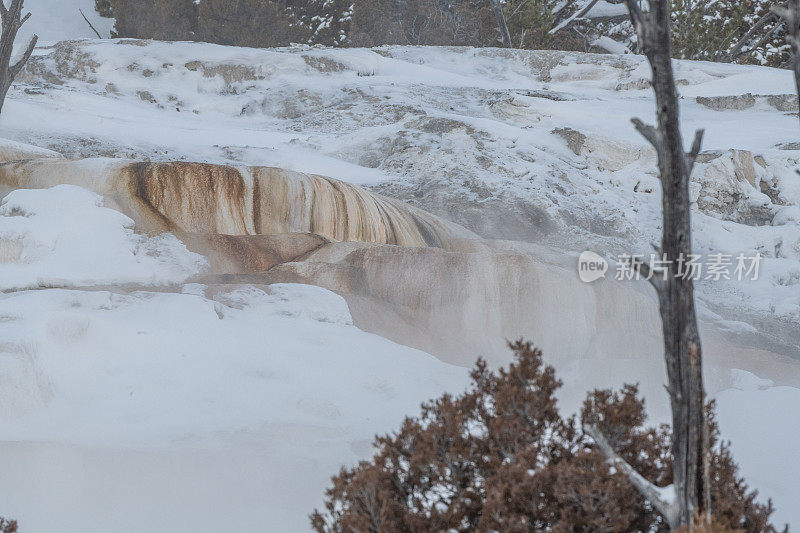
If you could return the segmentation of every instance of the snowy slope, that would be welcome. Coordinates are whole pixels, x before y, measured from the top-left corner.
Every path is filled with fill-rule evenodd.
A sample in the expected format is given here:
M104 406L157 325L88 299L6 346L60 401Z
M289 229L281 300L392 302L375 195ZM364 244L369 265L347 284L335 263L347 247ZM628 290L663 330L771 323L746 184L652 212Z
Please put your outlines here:
M578 253L588 248L612 257L625 253L649 254L659 234L660 202L653 152L628 122L632 116L653 120L652 94L648 88L649 68L641 56L610 56L557 52L414 48L253 50L203 44L110 41L62 44L39 50L0 121L14 139L52 148L71 156L114 156L270 165L327 175L368 186L423 207L487 237L540 242ZM709 317L726 325L770 321L769 331L786 354L800 355L800 335L794 326L800 319L800 231L800 187L795 173L797 128L790 72L774 69L694 62L676 62L686 137L701 126L707 129L703 158L695 171L695 247L701 254L763 255L762 277L758 283L699 283L699 294ZM741 324L740 333L753 330Z
M179 282L202 271L207 264L205 258L187 251L184 245L172 235L150 237L134 234L134 222L120 213L104 207L99 196L84 189L69 185L63 185L47 190L17 190L8 195L0 206L0 292L45 286L87 286L107 283L166 284Z
M327 481L342 465L369 455L373 435L392 430L423 401L447 390L458 392L466 385L466 370L443 363L431 356L355 329L344 299L322 289L304 285L240 286L207 286L179 283L202 268L204 263L170 236L148 238L132 235L128 218L100 206L97 195L71 185L51 189L14 191L0 206L0 250L14 250L9 244L22 243L22 253L0 257L0 471L0 500L4 514L17 518L30 532L131 531L138 514L146 515L149 531L263 530L264 523L277 532L307 530L306 514L320 504ZM39 284L94 285L94 290L8 290L27 285L30 278ZM173 292L165 292L161 284L178 282Z
M131 531L145 514L148 532L169 532L225 529L307 531L306 513L319 504L329 478L341 466L369 456L372 435L393 430L422 400L465 387L467 370L445 364L428 355L356 329L342 298L320 288L297 285L247 286L186 284L181 281L203 268L202 262L168 235L150 239L132 234L128 218L103 207L97 195L73 186L18 191L7 196L0 208L0 279L7 283L0 293L0 496L4 512L17 518L32 532ZM798 522L793 502L799 497L793 458L800 389L776 386L743 371L734 375L735 388L718 395L720 424L750 482L776 501L778 521ZM77 285L74 289L16 290L14 268L37 278L40 285ZM64 254L73 245L75 253L91 243L93 262L84 253Z

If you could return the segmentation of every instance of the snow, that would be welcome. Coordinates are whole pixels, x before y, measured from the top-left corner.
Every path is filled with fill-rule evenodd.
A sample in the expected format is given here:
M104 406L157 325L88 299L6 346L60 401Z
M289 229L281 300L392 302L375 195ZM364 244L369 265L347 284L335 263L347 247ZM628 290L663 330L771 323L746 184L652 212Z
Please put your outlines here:
M26 12L31 12L31 18L23 25L18 34L17 41L17 46L25 46L34 34L38 35L40 43L45 44L68 39L92 39L97 37L81 14L81 10L104 39L109 37L114 25L114 19L100 17L95 9L94 0L25 0L24 7ZM11 2L5 0L7 4Z
M0 291L45 286L73 287L108 283L167 284L180 282L202 271L207 264L205 258L191 252L173 235L164 235L151 237L135 234L132 220L118 212L102 206L102 199L96 194L72 185L61 185L51 189L37 190L15 190L5 197L0 205Z
M26 266L44 287L56 280L101 286L72 289L17 290L0 294L0 469L9 483L0 483L4 512L22 521L28 531L127 531L130 519L147 508L150 532L229 527L252 531L266 523L281 531L306 531L306 514L320 503L328 479L340 466L368 456L372 434L391 431L425 399L462 390L467 381L466 369L442 363L433 357L356 329L343 298L323 289L304 285L214 286L180 282L201 264L169 235L153 238L134 235L128 218L102 206L100 197L79 187L63 185L49 189L12 191L2 204L3 235L24 235L25 249L39 252ZM789 461L784 443L762 440L793 411L800 389L776 386L746 371L734 371L735 388L718 395L723 435L733 439L749 480L777 502L780 520L793 520L791 470L769 467L774 477L757 474L765 450ZM757 417L775 406L787 406L788 412L764 425L756 443L742 417ZM146 246L143 256L130 250ZM20 264L5 261L2 268ZM171 286L147 287L166 282Z
M34 286L38 289L0 293L0 460L2 512L21 521L27 531L123 531L145 509L149 531L178 531L235 528L251 532L267 524L279 531L307 531L307 513L320 504L329 478L343 465L368 456L373 434L391 431L423 401L447 390L458 393L467 382L466 369L448 365L429 355L356 329L344 299L324 289L304 285L240 286L207 286L180 282L203 263L170 235L153 238L134 235L128 217L102 207L98 196L83 189L66 185L44 190L16 190L7 197L0 212L0 236L19 237L24 249L21 260L0 263L3 289ZM82 290L41 288L56 282L65 285L96 284Z
M585 16L588 18L615 17L622 16L628 16L628 11L624 2L616 3L612 3L605 0L599 0L590 10Z
M733 389L744 391L749 391L764 390L774 386L774 382L772 380L762 379L750 372L739 369L733 369L732 372Z
M627 46L607 36L602 36L591 42L591 45L605 50L610 53L623 55L631 53Z
M800 499L800 485L797 481L797 443L800 439L800 411L797 407L800 400L800 389L792 387L764 387L760 384L757 388L731 389L717 395L718 418L723 439L730 440L733 456L740 465L743 477L751 487L759 488L761 499L772 498L776 508L773 521L780 529L786 522L795 528L800 521L800 513L796 504Z
M207 297L176 293L54 290L27 292L0 297L0 316L5 321L0 359L0 403L3 407L0 434L0 466L4 474L0 489L3 512L20 520L28 531L127 531L124 521L148 509L160 509L162 497L175 506L146 515L150 532L219 529L236 524L240 530L254 531L266 524L279 531L307 531L306 514L320 504L328 480L343 464L366 457L373 434L392 430L424 400L447 390L458 392L466 381L466 371L354 328L342 298L317 287L282 285L263 290L245 287ZM175 476L150 485L164 467L164 457L177 457L182 469ZM67 493L73 508L55 513ZM102 506L108 492L117 496L109 508ZM239 476L245 464L252 471Z
M440 363L433 357L365 333L353 327L347 306L342 298L321 288L301 285L273 285L267 290L250 286L205 288L205 295L147 291L82 291L57 289L9 294L0 299L0 314L5 320L2 388L3 422L0 434L3 441L52 441L103 446L179 446L186 437L198 443L216 442L228 433L256 428L265 423L292 426L354 430L358 438L369 440L373 433L390 429L429 396L463 382L465 370Z

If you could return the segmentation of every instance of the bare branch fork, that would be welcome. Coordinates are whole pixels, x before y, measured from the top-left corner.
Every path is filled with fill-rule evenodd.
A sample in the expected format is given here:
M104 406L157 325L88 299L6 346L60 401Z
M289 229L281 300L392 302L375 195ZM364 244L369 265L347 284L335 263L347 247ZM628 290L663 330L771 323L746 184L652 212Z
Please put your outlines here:
M4 0L0 0L0 16L2 20L2 34L0 38L0 111L1 111L10 86L30 58L38 40L38 36L34 35L30 41L26 50L18 61L12 65L10 64L16 37L21 26L27 21L31 14L27 13L23 18L22 13L24 0L12 0L10 7L6 7Z
M667 521L670 524L676 523L677 518L675 515L677 509L673 502L663 497L663 491L644 478L632 467L623 459L619 456L600 430L595 424L586 424L583 428L585 433L591 437L600 449L606 456L611 464L623 473L635 487Z
M571 16L553 28L549 30L548 34L552 35L562 30L571 26L575 22L583 17L597 4L599 0L589 0L582 8L577 11Z
M791 47L793 56L793 69L797 92L800 97L800 0L789 0L787 7L772 6L772 11L783 20L787 27L787 34L786 38Z
M669 2L665 0L651 0L649 13L643 13L636 0L626 0L631 20L636 30L639 44L651 65L657 108L658 126L647 125L638 119L633 119L634 126L656 150L662 191L663 229L660 253L666 261L666 275L651 282L657 292L664 339L664 350L672 415L672 441L674 498L666 497L663 491L646 480L618 455L597 426L588 424L584 429L610 461L623 472L633 485L665 518L673 530L683 526L693 527L698 516L710 521L708 449L708 431L704 410L705 393L703 388L701 346L699 337L691 278L678 273L678 258L691 256L691 235L689 185L691 172L702 145L703 130L697 131L690 152L685 152L679 125L678 99L671 59ZM640 262L634 266L638 271L651 274L647 265Z

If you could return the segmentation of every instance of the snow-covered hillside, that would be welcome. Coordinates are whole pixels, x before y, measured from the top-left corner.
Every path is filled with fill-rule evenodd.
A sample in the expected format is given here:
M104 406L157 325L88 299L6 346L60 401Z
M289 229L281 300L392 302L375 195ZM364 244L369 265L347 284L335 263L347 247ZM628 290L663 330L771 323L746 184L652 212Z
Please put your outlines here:
M27 531L130 531L143 519L151 532L224 529L301 531L337 466L369 455L369 437L394 427L424 399L464 387L466 370L357 329L342 298L319 288L293 285L189 284L207 263L172 236L137 235L129 218L102 205L103 199L84 189L62 186L10 192L0 215L0 421L0 511L20 519ZM586 318L607 308L632 331L646 315L630 304L631 291L593 292L575 278L551 287L541 280L564 280L576 253L589 248L605 255L647 253L660 232L660 201L653 154L627 120L635 115L649 122L654 114L648 68L641 57L549 52L399 47L340 50L313 49L251 50L200 44L109 40L64 42L40 47L10 96L0 120L4 137L60 152L69 157L107 157L275 166L334 177L398 198L450 219L485 237L519 242L493 243L496 249L531 255L543 245L540 263L560 270L551 277L541 276L522 316L539 316L559 334L585 318L585 346L628 352L635 340L591 329L609 323ZM800 185L795 169L800 156L793 82L788 71L677 61L685 131L707 128L705 150L695 172L695 247L702 253L761 253L764 258L759 282L700 282L697 291L706 328L733 346L722 377L716 367L707 377L727 388L718 397L723 438L729 439L749 481L777 504L776 522L800 523L793 444L800 436ZM573 390L589 389L622 363L561 361ZM732 369L743 352L774 381ZM470 305L505 297L499 283L476 290ZM373 276L418 264L400 259ZM446 319L454 314L446 306L426 311ZM420 272L410 271L393 283L401 288ZM465 276L480 270L474 263L459 263ZM466 365L482 354L465 351L459 361ZM391 327L396 315L387 313L374 319ZM12 145L7 153L24 153L26 148ZM659 379L660 367L642 379ZM0 182L2 195L15 188Z
M648 64L639 56L602 56L560 52L406 48L339 50L308 49L258 50L183 43L108 41L63 43L38 51L10 102L2 124L13 138L54 149L68 156L106 156L270 165L326 175L372 187L462 224L486 237L541 242L575 252L591 249L612 256L624 253L650 253L659 233L660 205L653 153L629 122L630 117L653 117ZM775 69L677 61L686 136L701 127L707 130L702 159L695 173L696 247L700 253L761 254L764 258L761 283L700 283L703 302L726 320L777 320L770 333L790 351L800 350L800 337L791 325L800 319L798 233L800 222L800 188L794 169L797 158L796 102L790 72Z

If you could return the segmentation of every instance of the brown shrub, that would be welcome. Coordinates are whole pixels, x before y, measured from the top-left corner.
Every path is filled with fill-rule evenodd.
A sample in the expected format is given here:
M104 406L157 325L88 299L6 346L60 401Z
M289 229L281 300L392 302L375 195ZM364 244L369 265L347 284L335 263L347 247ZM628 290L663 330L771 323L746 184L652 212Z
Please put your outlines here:
M0 533L17 533L18 529L18 525L16 521L11 520L7 520L0 516Z
M423 405L420 417L406 419L397 433L376 438L377 453L373 459L342 470L326 493L325 513L316 511L311 515L312 526L319 532L493 531L526 532L535 530L570 531L667 531L665 522L621 474L614 471L582 430L576 417L563 418L557 410L555 393L561 385L552 367L544 365L541 352L519 341L512 346L515 358L509 368L491 372L481 360L472 371L472 388L458 396L445 395ZM647 428L644 404L635 386L626 386L620 391L601 390L590 393L579 417L599 425L619 454L655 485L666 486L671 483L670 433L667 427ZM750 532L774 531L769 522L772 506L759 504L740 476L726 444L719 443L719 432L709 407L713 446L712 469L712 507L716 526Z

